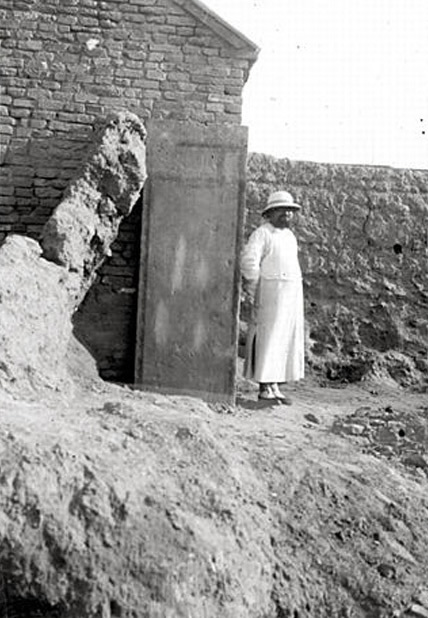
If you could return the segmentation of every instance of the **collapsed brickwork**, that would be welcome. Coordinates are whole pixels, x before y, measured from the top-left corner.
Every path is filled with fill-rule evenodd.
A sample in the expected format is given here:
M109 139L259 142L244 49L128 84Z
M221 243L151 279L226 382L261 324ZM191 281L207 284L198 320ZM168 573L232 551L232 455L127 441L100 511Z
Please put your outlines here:
M100 128L81 173L68 187L66 194L45 226L40 243L24 235L10 234L0 248L0 388L21 394L39 388L59 389L71 385L68 372L67 353L72 334L72 317L95 277L96 271L110 251L110 247L117 234L120 222L131 210L138 198L146 179L145 128L135 115L122 113L108 118L104 126Z

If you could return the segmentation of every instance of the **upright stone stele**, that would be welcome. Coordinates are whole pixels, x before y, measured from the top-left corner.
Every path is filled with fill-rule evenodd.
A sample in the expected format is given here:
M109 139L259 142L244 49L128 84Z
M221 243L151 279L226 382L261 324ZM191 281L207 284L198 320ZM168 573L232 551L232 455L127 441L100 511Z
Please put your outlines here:
M247 128L229 125L202 126L170 121L153 122L148 125L147 158L148 181L145 186L137 334L135 382L138 387L162 392L196 395L208 400L234 402L235 392L239 297L239 256L241 244L245 194L245 172L247 149Z

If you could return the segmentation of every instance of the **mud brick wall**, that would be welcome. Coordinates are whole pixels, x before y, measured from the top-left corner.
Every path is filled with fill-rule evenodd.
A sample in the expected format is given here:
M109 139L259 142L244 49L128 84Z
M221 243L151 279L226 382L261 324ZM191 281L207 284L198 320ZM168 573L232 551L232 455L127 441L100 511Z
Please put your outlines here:
M148 118L172 118L202 123L241 123L241 93L255 55L232 44L209 28L186 9L193 2L165 0L0 0L0 79L1 83L0 130L0 161L2 165L0 204L0 242L9 231L20 232L36 236L81 163L97 117L104 117L111 111L128 110L137 114L143 121Z
M21 233L36 238L63 194L65 188L78 172L87 151L98 118L105 118L109 113L124 110L134 112L144 121L150 118L179 120L205 124L218 123L241 124L242 90L257 54L257 48L191 0L0 0L0 243L10 232ZM78 332L110 377L113 366L127 366L132 342L128 333L136 302L135 283L137 256L135 235L139 236L139 218L137 214L131 221L124 224L110 260L103 268L96 285L76 321ZM128 377L126 372L116 376L120 379Z

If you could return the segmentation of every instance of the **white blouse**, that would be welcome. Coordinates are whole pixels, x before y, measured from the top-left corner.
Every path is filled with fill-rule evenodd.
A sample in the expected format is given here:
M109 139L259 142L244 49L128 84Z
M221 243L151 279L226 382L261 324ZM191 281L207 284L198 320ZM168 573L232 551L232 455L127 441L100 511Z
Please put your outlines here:
M283 229L274 227L271 223L264 223L252 233L242 253L241 260L241 270L244 277L249 280L267 279L292 280L301 279L301 271L298 259L298 247L296 238L293 232L287 228Z

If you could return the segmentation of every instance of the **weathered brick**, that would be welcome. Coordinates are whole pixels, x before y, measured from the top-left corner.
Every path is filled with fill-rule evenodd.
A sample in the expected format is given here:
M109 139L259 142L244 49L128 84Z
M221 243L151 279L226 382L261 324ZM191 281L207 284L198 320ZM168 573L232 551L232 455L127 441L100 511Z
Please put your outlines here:
M48 111L58 111L63 109L64 103L61 101L56 100L52 99L42 99L44 100L40 101L40 105L43 109L43 111L47 110Z
M190 115L190 119L201 123L208 123L206 124L212 123L216 120L216 116L212 113L195 110L194 109Z
M105 113L105 107L101 105L89 103L85 106L85 110L87 114L100 115L104 115Z
M64 104L63 110L66 112L77 113L85 113L86 109L85 110L85 105L82 103L76 103L72 101Z
M158 99L161 97L161 93L158 89L154 90L149 89L145 89L144 92L145 101L146 105L147 103L150 99Z
M189 82L178 81L176 85L177 89L183 92L184 92L188 93L193 92L197 89L196 85Z
M151 70L147 70L146 73L146 77L149 81L150 80L162 81L166 79L166 76L163 70L157 69Z
M12 48L16 48L17 46L17 42L16 40L12 38L8 38L8 39L3 40L2 45L3 48L8 48L6 49Z
M16 175L15 177L14 175L14 186L17 187L25 187L27 188L32 186L33 184L33 180L31 177L25 176L20 176Z
M27 40L18 40L17 46L19 50L20 49L27 51L39 51L43 49L43 45L42 41L29 39Z
M13 107L17 107L32 108L34 105L34 101L30 99L20 99L14 98L12 102Z
M107 9L103 10L102 6L101 5L99 15L100 13L100 18L106 20L114 22L120 22L122 17L120 11L116 11Z
M191 79L190 78L189 74L184 72L172 72L168 73L168 79L171 81L187 82Z
M19 213L13 210L12 211L12 212L8 214L2 214L1 217L1 228L4 229L3 225L7 224L14 223L19 221Z
M17 125L18 121L18 120L9 116L0 116L0 124L4 126L12 126L10 127Z
M46 187L44 188L40 187L36 187L35 190L35 194L37 197L44 198L50 198L55 199L59 198L62 194L62 192L52 187Z
M171 58L173 59L175 58L177 54L177 50L175 46L167 43L153 43L151 44L150 45L150 51L153 52L167 52L171 53Z
M30 137L32 133L32 129L28 127L23 126L19 126L16 130L16 136L22 138L28 138Z
M203 55L209 56L212 57L218 57L220 52L221 51L217 48L207 47L201 50Z
M83 73L76 74L75 77L75 82L80 84L84 83L85 84L93 83L95 80L95 76L90 74L88 74L81 72Z
M15 190L15 195L18 197L33 197L33 191L31 188L27 188L17 187Z
M121 68L116 71L116 75L117 77L130 78L137 78L141 77L141 71L142 70Z
M61 90L62 87L61 84L55 81L48 80L44 80L43 83L43 88L39 90L42 92L47 92L51 91L55 92L56 91ZM39 96L35 98L40 98L40 93L39 91Z
M183 39L188 39L188 38L193 36L196 34L195 27L193 26L176 26L176 34ZM181 40L181 44L185 41Z
M72 130L69 124L64 122L62 122L55 120L53 120L49 122L49 128L54 131L64 132L68 132Z
M47 31L48 31L52 32L56 34L57 24L56 22L50 21L39 21L38 26L38 30L42 32Z
M215 77L203 74L199 74L195 72L196 73L191 76L191 81L196 84L216 84L221 85L223 84L223 80L219 77Z
M147 60L150 62L153 62L158 63L163 61L165 57L165 55L164 53L156 52L149 52L147 56Z
M224 105L224 111L229 114L240 114L242 108L241 104L237 103L227 102Z
M10 67L0 66L0 76L7 77L12 77L17 75L17 69L14 67Z
M224 104L222 103L207 103L206 106L206 110L210 112L223 112L225 108Z
M195 25L195 19L190 16L184 15L178 15L168 14L167 17L167 23L173 25L180 26L184 26L193 28Z
M125 62L125 67L131 69L135 69L139 71L143 71L143 68L147 68L147 63L140 61L136 61L127 59Z
M122 110L126 109L126 102L120 97L100 97L100 103L108 107L110 107L117 110Z
M9 205L13 206L15 203L15 198L11 196L1 196L0 194L0 205L5 205L5 206Z
M158 82L155 81L138 79L132 81L132 86L136 88L140 88L144 89L146 96L148 90L152 90L157 91L158 87Z
M17 87L11 86L8 88L8 92L12 97L14 99L25 96L25 88L21 87ZM13 105L13 101L12 99L12 103Z
M37 183L39 178L45 178L43 179L51 178L55 178L58 174L58 170L55 166L55 168L49 167L38 167L36 171L37 180L35 182Z
M24 67L24 59L20 58L3 56L2 59L1 63L3 68L10 67L21 69Z
M165 90L162 95L164 99L169 100L176 100L180 98L180 93L175 90L173 91L169 90Z
M30 121L30 126L34 129L42 129L46 128L47 125L47 121L45 120L41 120L32 118Z
M57 19L57 23L59 24L71 26L77 23L77 16L71 15L59 15Z
M5 186L3 182L3 180L1 185L0 183L0 195L5 196L12 196L14 193L14 186Z
M224 92L226 95L239 96L240 96L242 91L242 87L233 85L225 85L224 88Z
M92 27L96 27L100 24L96 18L85 16L80 16L79 15L77 24L92 28Z
M33 113L33 118L35 119L39 119L49 120L54 119L56 115L55 111L51 111L44 109L35 109Z

